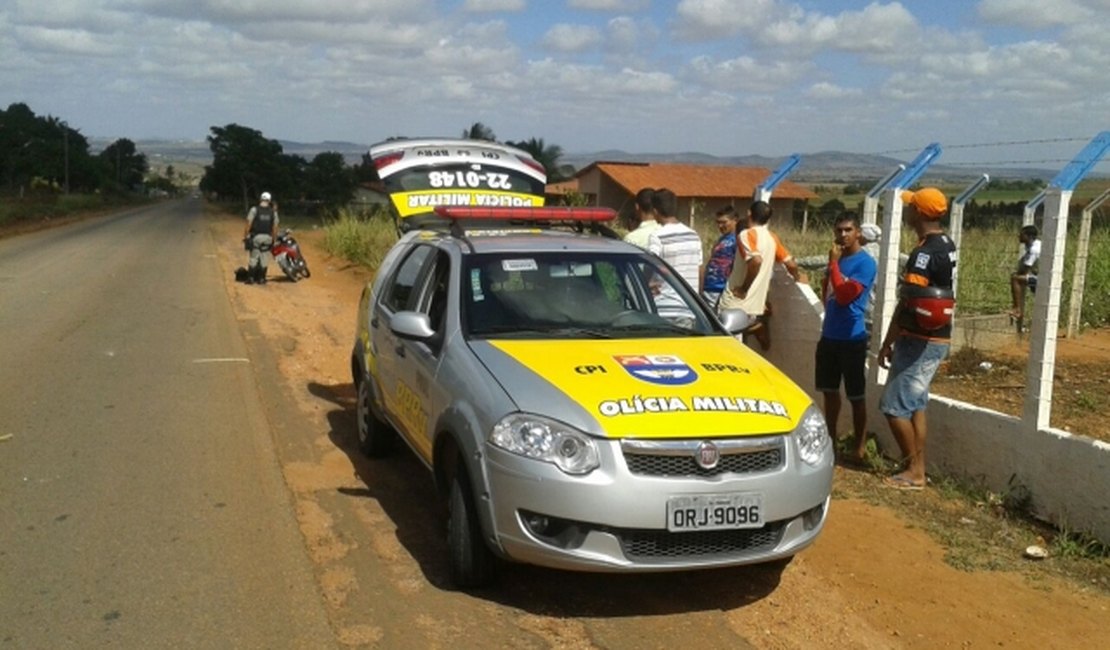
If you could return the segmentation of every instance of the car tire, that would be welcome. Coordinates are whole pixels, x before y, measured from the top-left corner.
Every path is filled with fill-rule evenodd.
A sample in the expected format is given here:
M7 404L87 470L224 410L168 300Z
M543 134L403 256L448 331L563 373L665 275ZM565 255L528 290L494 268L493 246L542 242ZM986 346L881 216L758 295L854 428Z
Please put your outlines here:
M374 458L383 457L392 450L394 434L387 424L383 422L375 415L369 377L364 377L359 383L358 387L357 410L357 437L359 450L366 456Z
M451 482L448 498L447 541L450 578L454 585L462 589L483 587L491 584L496 579L497 560L484 541L474 502L473 494L464 470L459 468Z

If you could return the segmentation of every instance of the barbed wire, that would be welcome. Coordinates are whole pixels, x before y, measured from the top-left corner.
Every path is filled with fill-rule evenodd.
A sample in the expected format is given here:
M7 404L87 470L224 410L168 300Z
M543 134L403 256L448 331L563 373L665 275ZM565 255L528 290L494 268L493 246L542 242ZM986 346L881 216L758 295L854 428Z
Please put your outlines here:
M1075 142L1085 142L1090 140L1089 136L1084 137L1065 137L989 142L947 145L943 145L944 149L965 149L1040 144ZM919 152L922 148L908 148L903 149L874 152L871 155L886 155L898 153L910 153Z
M945 164L949 166L974 166L997 165L1032 164L1055 163L1068 163L1073 159L1040 159L1038 160L1022 160L1000 161L983 161L961 162L950 162Z

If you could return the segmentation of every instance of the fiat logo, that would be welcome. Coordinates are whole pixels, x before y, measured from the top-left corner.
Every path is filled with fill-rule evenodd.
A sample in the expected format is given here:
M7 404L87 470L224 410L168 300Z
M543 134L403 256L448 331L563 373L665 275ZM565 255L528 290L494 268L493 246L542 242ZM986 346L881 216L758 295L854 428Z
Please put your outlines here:
M695 458L697 465L702 468L708 470L714 469L718 465L720 458L720 452L717 446L711 442L706 441L701 443L697 448Z

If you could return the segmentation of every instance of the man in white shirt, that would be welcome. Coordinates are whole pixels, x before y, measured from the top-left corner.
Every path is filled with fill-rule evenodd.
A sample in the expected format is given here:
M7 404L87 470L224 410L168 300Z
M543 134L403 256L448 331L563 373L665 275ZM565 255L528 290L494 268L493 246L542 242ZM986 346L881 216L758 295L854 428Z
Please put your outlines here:
M703 258L701 237L693 229L678 221L676 214L677 208L677 198L672 191L664 188L653 191L652 208L660 225L649 234L647 249L667 262L686 283L694 294L697 290ZM681 299L671 285L663 281L655 298L658 314L678 324L691 323L693 318L685 300Z
M1027 286L1031 291L1035 291L1037 282L1036 267L1041 251L1041 242L1038 236L1038 229L1033 225L1027 225L1022 228L1019 234L1019 240L1024 248L1021 256L1018 261L1016 271L1011 275L1012 307L1010 314L1012 322L1021 324L1024 319L1025 290Z
M764 313L776 256L777 242L767 225L772 215L771 206L765 201L755 201L749 209L748 226L737 235L737 259L730 277L728 287L721 297L719 305L720 310L740 310L749 317L749 328L758 324L759 317Z
M631 231L625 236L624 241L634 244L642 248L647 249L650 234L659 228L660 223L656 220L652 205L652 198L654 194L654 190L650 188L643 188L635 196L633 205L635 222Z

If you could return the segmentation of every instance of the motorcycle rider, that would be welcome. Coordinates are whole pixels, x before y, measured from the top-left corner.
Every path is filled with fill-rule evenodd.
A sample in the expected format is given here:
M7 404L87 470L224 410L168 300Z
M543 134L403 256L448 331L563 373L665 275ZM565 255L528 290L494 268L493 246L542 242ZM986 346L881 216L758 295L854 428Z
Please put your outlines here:
M276 236L279 220L276 207L272 202L271 193L263 191L260 196L260 201L258 205L252 206L248 214L243 236L244 246L250 252L249 259L247 283L265 284L267 268L273 243Z

